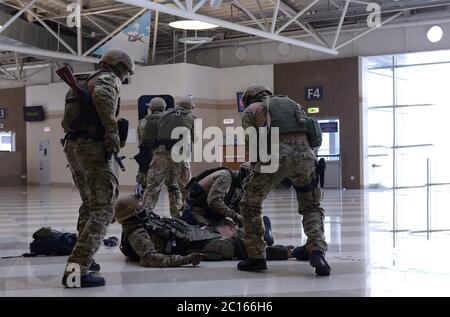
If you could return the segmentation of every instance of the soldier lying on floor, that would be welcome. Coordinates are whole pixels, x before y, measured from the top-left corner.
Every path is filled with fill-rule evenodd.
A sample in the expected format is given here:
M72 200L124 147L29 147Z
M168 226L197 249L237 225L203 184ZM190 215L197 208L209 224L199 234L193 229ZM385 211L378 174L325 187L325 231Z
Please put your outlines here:
M115 220L122 225L121 250L131 261L139 261L141 265L148 267L177 267L189 264L197 265L202 260L216 261L247 258L242 238L234 225L229 225L228 230L232 234L227 234L226 238L219 233L197 226L193 226L178 218L164 218L152 213L148 213L139 199L135 196L131 196L119 198L115 210ZM292 256L292 247L280 246L267 247L267 260L286 260Z

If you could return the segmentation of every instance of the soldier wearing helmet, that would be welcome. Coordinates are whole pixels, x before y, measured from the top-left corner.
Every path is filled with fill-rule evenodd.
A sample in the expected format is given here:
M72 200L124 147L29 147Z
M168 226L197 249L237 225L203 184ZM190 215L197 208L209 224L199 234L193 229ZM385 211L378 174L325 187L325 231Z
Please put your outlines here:
M189 224L199 226L206 226L211 230L219 230L220 227L227 226L242 227L242 217L239 210L239 204L243 194L242 186L251 172L251 165L248 163L243 163L238 170L232 170L225 167L221 167L205 171L196 177L191 179L186 187L188 193L181 218ZM265 240L270 247L274 243L271 231L270 219L264 215L265 233ZM229 219L233 220L232 223Z
M246 255L241 234L232 228L229 231L231 235L225 236L206 227L193 226L177 218L164 218L152 213L147 213L142 204L136 196L128 196L118 199L115 210L114 218L122 227L120 250L129 260L139 261L142 266L151 267L177 267L189 264L197 265L202 260L230 260L234 258L245 259ZM268 248L268 260L286 260L292 256L292 247L278 245Z
M154 156L147 174L147 184L143 198L145 207L149 212L153 212L158 201L163 181L168 189L171 217L179 216L185 195L183 191L191 176L190 167L190 163L186 161L176 162L172 159L171 152L173 145L180 141L179 139L172 139L172 131L177 128L185 128L190 132L191 144L194 142L194 122L196 118L191 112L195 107L195 102L193 96L187 96L180 99L174 109L165 112L159 120L157 140L158 146L153 152Z
M249 166L244 163L239 170L232 170L225 167L221 167L205 171L190 180L186 187L188 194L186 198L182 219L193 225L208 226L217 226L224 222L228 218L232 219L237 226L242 227L242 218L239 213L239 202L242 196L242 183L250 172Z
M120 249L130 260L139 261L142 266L149 267L177 267L189 264L198 265L203 258L203 254L196 252L189 254L187 248L182 250L180 249L186 242L184 237L188 237L188 232L175 231L182 226L170 228L170 218L167 222L153 214L150 214L146 212L140 200L134 196L127 196L119 199L116 204L114 217L116 221L122 225L122 233ZM177 250L174 249L168 250L166 245L171 244L171 239L177 241Z
M166 108L166 103L163 98L155 97L150 102L148 106L150 113L138 123L138 140L140 153L138 154L139 158L135 157L138 162L139 166L138 174L135 181L145 190L147 183L147 174L151 160L152 160L154 150L157 146L158 122Z
M118 183L111 161L112 154L120 151L121 144L118 131L119 97L123 79L129 74L133 74L135 65L129 54L119 49L109 50L100 60L100 69L84 81L79 83L81 87L89 97L89 104L86 108L79 98L77 93L72 89L66 94L65 110L62 125L66 134L64 149L75 184L80 193L82 204L79 210L78 229L78 239L77 243L68 259L68 264L78 264L81 272L81 284L75 286L84 287L102 286L106 281L101 277L93 275L89 271L100 271L100 266L94 262L93 258L99 247L113 216L114 203L118 195ZM63 277L62 284L68 288L67 277L71 272L68 265Z
M262 127L275 128L279 131L279 169L272 173L261 173L262 162L257 162L250 176L243 186L244 192L240 205L241 214L243 218L243 226L246 233L246 248L248 255L248 259L238 264L238 269L245 271L257 271L266 270L266 244L264 240L264 229L261 217L263 201L274 187L287 178L292 182L297 193L298 211L303 217L303 228L308 238L306 246L301 248L309 253L309 260L317 275L330 275L331 269L325 258L325 253L327 249L324 232L324 210L320 205L322 196L316 171L316 157L312 149L321 145L321 131L316 120L307 116L299 104L285 96L274 96L269 88L260 84L255 84L248 87L243 96L243 102L246 108L242 118L242 126L245 130L250 127L258 129Z

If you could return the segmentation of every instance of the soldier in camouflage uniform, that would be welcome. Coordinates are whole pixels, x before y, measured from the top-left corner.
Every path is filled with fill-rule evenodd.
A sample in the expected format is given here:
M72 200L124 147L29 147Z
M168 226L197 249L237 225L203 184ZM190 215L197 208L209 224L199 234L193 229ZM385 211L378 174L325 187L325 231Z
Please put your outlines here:
M115 220L122 225L121 249L124 254L132 260L139 260L140 264L147 267L177 267L188 264L198 265L204 256L200 253L196 253L179 255L175 254L167 250L168 241L171 247L172 245L169 240L165 237L154 232L147 230L146 223L148 225L149 215L145 210L143 205L137 197L133 196L129 196L118 199L115 209ZM187 252L178 252L182 254Z
M100 62L101 69L83 82L81 86L92 99L88 107L84 107L77 93L71 88L67 94L64 117L62 125L66 133L64 150L73 176L74 182L80 193L82 201L78 223L78 238L77 243L68 259L68 264L79 264L81 275L81 287L88 287L101 286L105 284L105 279L89 273L95 255L106 232L107 228L113 217L114 203L118 196L118 182L112 164L111 158L114 153L118 153L124 145L120 142L117 123L119 114L118 103L122 82L126 76L134 72L134 63L129 54L121 50L115 49L107 52L102 58ZM67 279L70 272L66 270L63 277L62 284L68 286Z
M263 85L256 84L247 88L243 96L243 102L246 107L242 119L243 128L253 127L257 129L266 125L270 119L270 127L278 127L280 135L279 146L279 169L273 173L260 173L261 163L256 163L252 172L244 186L244 194L240 204L241 213L246 234L245 244L249 259L238 264L238 269L248 271L259 271L267 269L265 260L266 254L265 249L266 245L263 239L264 230L261 218L261 206L268 194L285 178L290 178L297 192L298 211L303 217L303 228L308 238L306 248L310 255L310 263L315 269L317 275L329 275L331 270L325 259L325 253L327 249L324 233L324 210L320 205L322 195L316 180L316 157L310 145L304 123L306 124L306 115L300 106L286 97L274 97L275 103L267 96L272 96L271 90ZM270 103L270 112L267 108Z
M115 219L122 225L121 250L127 258L133 261L139 261L141 265L148 267L177 267L188 264L197 265L202 259L210 261L230 260L234 258L245 259L246 255L242 238L237 233L230 237L223 237L219 234L208 229L190 225L180 219L161 218L153 213L147 213L142 204L136 196L121 197L117 202L115 210ZM286 260L292 256L292 247L278 245L267 249L267 260Z
M243 162L238 171L232 170L225 167L221 167L205 171L196 177L192 178L187 187L189 193L187 197L181 219L192 225L201 226L207 226L208 230L219 232L222 227L232 226L242 228L242 217L239 213L239 204L243 194L242 185L251 171L251 165ZM274 242L271 232L271 226L269 218L264 216L265 233L264 239L270 247ZM234 228L239 237L244 237L243 231ZM228 219L233 219L233 223Z
M174 162L171 156L171 147L179 141L171 138L172 132L175 128L184 127L188 129L191 133L191 140L194 141L194 123L195 117L191 112L195 105L192 95L182 99L174 109L166 112L161 116L158 125L158 134L157 141L159 146L153 151L154 155L147 175L148 183L143 198L146 211L153 212L158 201L163 180L168 188L170 207L170 212L172 217L179 216L182 206L184 197L182 191L190 180L191 175L189 162Z
M149 105L150 113L144 118L139 122L138 129L138 139L140 151L144 153L149 156L148 162L151 162L151 158L153 155L153 151L157 146L158 122L166 108L166 102L161 98L157 97L152 99ZM144 190L147 184L147 175L149 167L148 165L146 166L139 166L139 170L136 179L137 184L141 185Z
M189 192L187 197L182 216L182 219L190 224L204 226L204 225L213 226L219 225L227 218L231 218L236 225L242 226L242 218L239 213L235 210L242 196L242 191L241 182L248 174L249 170L244 167L236 171L223 167L203 172L199 176L192 178L186 187Z

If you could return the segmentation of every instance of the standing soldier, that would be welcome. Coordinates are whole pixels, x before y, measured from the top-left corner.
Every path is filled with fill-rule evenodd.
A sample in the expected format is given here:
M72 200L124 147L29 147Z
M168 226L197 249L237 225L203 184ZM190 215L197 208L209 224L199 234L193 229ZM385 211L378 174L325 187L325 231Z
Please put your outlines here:
M64 150L73 176L74 182L80 193L82 201L78 223L78 240L68 260L62 283L65 287L88 287L103 286L105 282L104 278L93 275L89 272L93 263L93 257L97 251L106 232L107 228L113 217L114 204L118 196L118 181L112 165L112 155L117 154L124 145L119 138L118 123L118 101L122 83L126 76L133 73L135 65L130 55L121 49L112 49L105 54L100 61L101 69L80 84L88 103L85 107L80 98L80 93L72 89L66 95L64 116L62 125L66 133ZM72 272L77 272L77 266L81 275L79 284L71 283ZM96 271L101 268L97 265Z
M155 149L153 158L147 176L147 186L143 197L145 208L148 212L153 212L158 201L162 183L164 181L168 189L171 217L179 216L183 201L182 191L185 187L190 179L191 174L189 162L184 161L180 162L174 162L171 156L172 147L180 140L172 138L172 131L176 128L184 127L190 130L192 143L194 140L194 122L196 117L190 112L196 107L192 96L188 96L181 99L174 109L164 113L159 120L157 141L159 146Z
M316 157L312 149L321 145L321 131L317 126L317 122L307 116L300 106L289 98L282 96L274 96L269 88L259 84L254 84L247 88L243 96L243 102L246 107L242 120L243 128L253 127L257 129L264 126L269 125L268 129L276 127L279 129L279 154L279 169L273 173L261 173L261 162L256 163L252 172L244 185L244 193L240 206L244 229L246 233L245 245L248 255L248 259L239 263L237 269L245 271L257 271L266 270L266 244L263 239L264 231L261 216L262 203L273 188L286 178L290 179L297 193L298 211L303 217L303 228L308 238L306 248L310 256L310 263L315 269L317 275L329 275L331 270L325 258L327 247L324 234L324 210L320 205L322 194L318 184L318 178L316 174Z
M136 179L137 184L141 185L144 190L147 184L147 175L150 163L152 159L154 149L157 147L158 122L166 108L166 102L161 98L157 97L152 99L149 105L150 113L140 121L138 128L138 138L140 151L139 156L142 156L142 160L139 162L139 170Z

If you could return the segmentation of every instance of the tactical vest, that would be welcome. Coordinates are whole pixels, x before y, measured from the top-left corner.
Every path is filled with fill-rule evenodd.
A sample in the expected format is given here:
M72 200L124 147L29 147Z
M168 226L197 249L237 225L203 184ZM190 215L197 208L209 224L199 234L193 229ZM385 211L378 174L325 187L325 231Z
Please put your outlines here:
M223 170L227 170L229 171L232 178L232 183L229 191L225 197L224 200L226 205L230 204L232 198L237 186L238 179L230 169L226 167L219 167L217 168L211 169L203 171L202 173L195 177L191 178L191 179L186 186L186 189L191 190L194 183L194 182L198 183L199 181L212 174L218 171ZM198 206L204 208L208 207L206 205L204 206Z
M143 119L146 120L142 122L142 126L140 126L141 131L142 141L141 146L146 147L154 147L157 141L158 131L158 122L161 117L164 114L161 112L156 112L158 113L153 113L148 115Z
M178 127L185 127L191 130L191 127L187 125L185 118L187 116L192 112L186 109L180 108L176 108L178 109L173 109L166 112L162 115L159 121L158 126L158 132L157 139L160 144L169 144L173 145L178 141L171 138L173 130Z
M317 119L307 116L303 109L297 105L294 101L285 96L269 96L264 100L267 110L268 120L267 120L269 127L278 127L280 135L293 132L302 132L307 134L309 144L313 148L321 146L322 140L322 132Z
M202 244L213 239L221 238L221 235L210 231L191 226L184 221L178 218L160 218L157 216L152 215L145 221L145 228L150 236L157 236L167 241L167 246L164 253L171 254L185 255L189 249L195 248L196 244ZM126 237L122 236L120 248L123 254L133 260L138 260L139 258L129 243Z
M63 119L61 123L65 133L74 132L87 131L100 133L103 128L100 118L96 111L95 106L93 105L89 83L92 79L105 71L98 71L87 78L83 79L78 82L81 88L88 93L89 99L89 107L83 107L82 103L76 92L72 89L66 94L65 103L65 109Z

